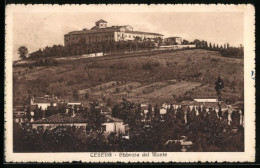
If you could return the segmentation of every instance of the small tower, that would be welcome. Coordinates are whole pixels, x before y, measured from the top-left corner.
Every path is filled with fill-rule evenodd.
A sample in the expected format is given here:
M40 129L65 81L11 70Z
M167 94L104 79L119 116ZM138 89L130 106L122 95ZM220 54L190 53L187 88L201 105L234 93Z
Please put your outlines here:
M99 28L106 28L107 26L107 21L100 19L99 21L95 22L96 27Z

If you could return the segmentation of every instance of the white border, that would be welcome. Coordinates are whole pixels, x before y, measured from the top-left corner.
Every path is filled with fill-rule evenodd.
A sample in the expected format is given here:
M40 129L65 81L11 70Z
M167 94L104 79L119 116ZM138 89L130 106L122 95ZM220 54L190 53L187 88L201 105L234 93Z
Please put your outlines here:
M8 5L6 8L6 35L5 76L5 122L5 158L6 162L69 162L73 161L92 162L170 162L168 161L177 162L207 162L216 162L214 161L223 162L253 162L255 158L255 81L251 79L251 70L255 69L254 59L255 57L255 41L254 30L255 32L254 20L255 8L251 5L148 5L69 5ZM12 102L13 93L12 90L12 60L13 56L12 41L13 37L12 32L13 13L18 12L29 12L50 12L54 13L65 12L106 12L168 12L244 12L244 46L245 50L244 69L245 116L245 152L189 152L185 153L177 152L167 152L167 157L150 157L137 157L119 157L119 153L113 152L117 155L112 157L90 157L90 153L18 153L13 153L12 124L13 111Z

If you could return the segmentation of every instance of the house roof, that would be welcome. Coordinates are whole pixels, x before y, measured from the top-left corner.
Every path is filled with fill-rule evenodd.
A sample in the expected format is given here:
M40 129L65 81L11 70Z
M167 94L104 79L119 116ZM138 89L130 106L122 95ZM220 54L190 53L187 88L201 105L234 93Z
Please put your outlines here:
M33 99L34 103L56 103L59 101L57 99L53 98L47 98L41 97L37 97Z
M82 105L82 103L80 102L68 102L67 105Z
M176 38L180 38L182 37L174 36L172 37L168 37L164 39L171 39Z
M112 32L119 31L119 29L123 27L128 27L126 26L114 26L103 28L99 28L96 26L93 27L89 30L74 31L70 32L67 34L65 36L69 34L77 35L78 34L89 34L103 32ZM154 35L163 36L162 34L156 33L147 32L135 31L126 31L127 33L140 34L147 34Z
M90 34L102 32L113 32L117 30L117 28L112 27L100 28L99 28L95 26L90 29L92 30L88 30L74 31L70 32L66 35L70 34L71 35L86 34Z
M23 114L17 114L13 117L16 118L25 118L25 115Z
M191 101L183 101L182 100L181 105L190 105L191 103Z
M118 118L113 117L109 115L107 115L105 116L108 122L123 122L123 120Z
M75 113L77 114L73 117L69 115L63 114L59 114L61 113L57 114L51 116L44 119L37 120L32 123L37 124L42 124L59 123L87 123L87 118L86 118L79 113Z
M206 108L219 108L218 103L219 102L205 102L204 104Z
M36 109L37 107L37 105L30 105L30 110L32 111Z
M200 103L195 101L193 101L189 104L195 106L201 105L200 104Z
M106 23L108 22L102 19L99 20L94 23Z
M147 32L135 31L126 31L127 33L140 34L146 34L153 35L164 36L162 34L156 33Z
M15 106L14 111L24 111L25 109L25 107L23 106Z
M101 112L110 112L110 109L106 106L100 106L100 108L99 109L103 111Z
M218 102L218 99L216 98L197 98L195 99L194 100L194 101L201 102Z

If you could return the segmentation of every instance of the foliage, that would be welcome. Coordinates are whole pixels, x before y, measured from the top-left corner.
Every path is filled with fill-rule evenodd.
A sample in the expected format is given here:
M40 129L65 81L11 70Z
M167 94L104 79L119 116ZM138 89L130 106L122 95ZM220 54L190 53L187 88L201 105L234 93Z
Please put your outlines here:
M20 48L19 46L18 53L19 55L22 60L26 59L28 54L28 50L27 47L23 46L21 46Z

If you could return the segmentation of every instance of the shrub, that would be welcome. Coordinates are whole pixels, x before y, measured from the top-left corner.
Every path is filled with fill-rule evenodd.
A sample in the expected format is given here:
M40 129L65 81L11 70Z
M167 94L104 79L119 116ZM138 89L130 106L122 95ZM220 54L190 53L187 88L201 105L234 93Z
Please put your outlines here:
M159 67L160 65L160 63L158 62L147 62L149 63L144 63L142 66L143 69L146 70L151 70L156 67Z
M213 58L212 57L211 62L218 62L219 60L220 59Z

